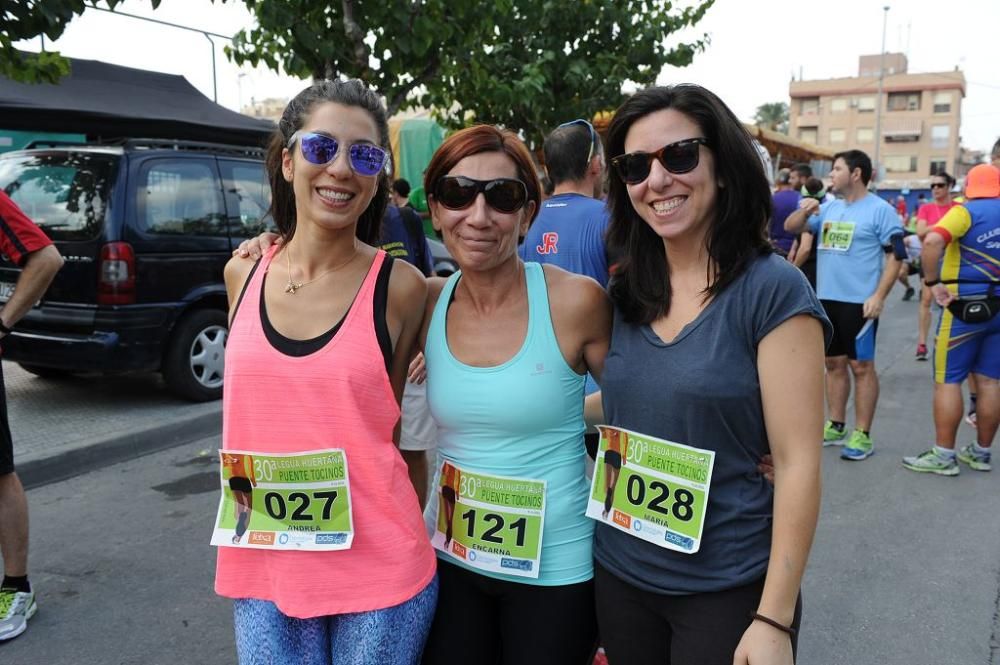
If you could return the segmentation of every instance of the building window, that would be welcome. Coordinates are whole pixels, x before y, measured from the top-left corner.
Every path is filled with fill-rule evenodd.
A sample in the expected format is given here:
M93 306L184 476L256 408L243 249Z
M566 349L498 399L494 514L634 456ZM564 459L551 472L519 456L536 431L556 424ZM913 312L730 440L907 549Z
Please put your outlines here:
M817 130L814 126L809 128L799 128L799 139L805 142L815 144L817 143Z
M931 140L931 148L947 148L949 144L950 132L950 125L932 125Z
M947 160L944 158L931 158L930 165L930 175L936 175L947 170L946 167Z
M898 172L902 173L909 172L915 172L917 169L917 157L905 155L889 155L884 158L884 164L887 172Z
M871 96L865 96L857 98L857 107L859 112L874 112L876 107L875 97Z
M829 144L842 144L846 142L846 131L843 129L831 129L829 135Z
M848 107L848 102L847 98L835 98L831 100L830 109L832 113L842 113L847 111Z
M902 92L900 93L889 93L888 98L888 111L906 111L919 110L921 94L918 92Z
M869 144L874 142L874 132L873 128L867 127L858 127L856 134L856 140L858 143Z
M938 92L934 94L933 108L934 113L949 113L951 110L952 92Z
M818 113L819 107L819 97L815 97L811 98L801 98L800 109L801 114L814 114Z

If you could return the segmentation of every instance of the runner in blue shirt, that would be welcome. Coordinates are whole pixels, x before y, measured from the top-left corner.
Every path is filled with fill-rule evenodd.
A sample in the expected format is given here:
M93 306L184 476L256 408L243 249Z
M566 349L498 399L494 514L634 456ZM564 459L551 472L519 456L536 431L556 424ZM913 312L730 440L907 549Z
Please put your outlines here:
M815 235L817 252L817 293L834 328L834 335L826 354L826 377L829 418L824 429L823 445L834 445L845 437L846 405L850 390L848 366L855 382L855 428L840 455L845 460L862 460L874 453L870 432L879 394L878 378L874 366L875 339L879 317L906 253L902 241L904 231L893 207L867 189L873 171L871 160L863 151L850 150L836 155L831 175L833 190L842 197L822 204L812 198L803 198L799 210L787 217L785 229L793 234L807 229Z
M543 203L536 219L527 233L519 251L522 260L554 264L568 271L592 277L603 287L607 286L609 271L604 237L608 223L608 214L603 201L599 199L603 182L604 156L600 140L592 125L587 120L579 119L564 124L554 130L546 139L543 146L547 173L554 186L553 196Z

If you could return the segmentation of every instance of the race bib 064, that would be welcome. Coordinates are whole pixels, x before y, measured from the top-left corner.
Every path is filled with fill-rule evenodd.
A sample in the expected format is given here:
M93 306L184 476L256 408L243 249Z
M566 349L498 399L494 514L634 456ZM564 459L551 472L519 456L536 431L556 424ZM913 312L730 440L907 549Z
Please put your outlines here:
M697 552L700 548L714 463L715 452L699 449L603 424L599 428L601 437L586 515L636 537L664 548L690 554Z
M829 221L823 222L820 235L819 248L830 251L847 252L851 247L855 230L855 223L851 222L844 222Z
M481 570L532 578L538 578L544 524L546 481L498 476L469 471L444 461L436 499L439 503L436 527L431 541L435 548L468 565Z
M353 538L353 526L348 469L345 453L339 448L304 453L284 454L229 450L219 450L221 497L211 541L211 545L276 550L338 550L351 548Z

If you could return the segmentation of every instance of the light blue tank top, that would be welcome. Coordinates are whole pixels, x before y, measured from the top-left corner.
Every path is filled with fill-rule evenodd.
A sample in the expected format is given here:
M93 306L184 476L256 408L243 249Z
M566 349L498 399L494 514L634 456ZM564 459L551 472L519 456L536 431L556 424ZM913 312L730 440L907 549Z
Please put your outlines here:
M498 366L481 368L466 365L453 356L448 346L446 331L447 311L461 272L451 276L443 289L432 315L425 348L429 407L439 427L437 463L432 489L439 486L442 462L449 461L463 469L504 476L547 480L545 516L539 577L535 579L475 571L499 579L549 586L585 582L593 577L592 550L593 521L584 516L590 486L585 475L583 400L584 376L576 373L566 362L560 350L553 329L543 269L539 264L529 263L525 265L529 310L527 334L522 347L511 359ZM425 521L432 535L440 502L431 499L425 512ZM438 557L464 567L463 563L438 551Z

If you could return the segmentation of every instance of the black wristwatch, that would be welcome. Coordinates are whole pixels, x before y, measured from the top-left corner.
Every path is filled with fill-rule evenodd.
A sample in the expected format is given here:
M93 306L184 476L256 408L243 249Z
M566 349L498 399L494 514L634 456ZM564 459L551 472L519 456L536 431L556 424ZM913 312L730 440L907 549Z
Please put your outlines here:
M936 279L934 280L924 280L923 284L927 287L932 287L938 284L942 283L940 279Z

